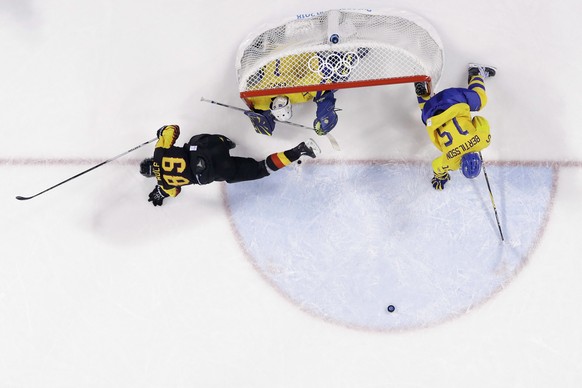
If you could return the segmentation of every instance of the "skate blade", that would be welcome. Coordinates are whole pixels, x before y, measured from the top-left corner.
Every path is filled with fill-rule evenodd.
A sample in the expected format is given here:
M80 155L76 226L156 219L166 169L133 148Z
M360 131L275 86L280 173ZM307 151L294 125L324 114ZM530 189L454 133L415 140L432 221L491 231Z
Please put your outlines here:
M489 65L485 65L477 63L469 63L468 66L468 68L473 68L478 67L489 68L496 72L497 72L497 67Z
M321 149L317 143L311 138L309 138L309 139L305 141L306 146L307 146L312 149L315 154L317 155L321 154Z

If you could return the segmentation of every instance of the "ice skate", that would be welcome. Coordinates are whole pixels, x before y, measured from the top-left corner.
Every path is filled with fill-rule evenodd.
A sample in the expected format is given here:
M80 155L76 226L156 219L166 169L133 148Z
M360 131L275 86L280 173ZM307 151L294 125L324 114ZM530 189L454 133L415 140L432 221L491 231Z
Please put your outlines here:
M311 138L306 141L301 143L294 148L293 150L297 152L299 157L306 155L312 158L315 158L317 153L318 154L322 152L316 142L312 139Z
M426 96L430 94L429 91L428 84L425 82L416 82L414 83L415 91L416 95L420 97Z
M316 158L316 155L321 154L321 150L317 143L311 138L308 139L308 140L304 142L299 145L301 155L307 155L312 158ZM300 146L303 145L303 147Z
M474 63L470 63L468 66L468 73L469 79L473 76L481 75L484 78L490 78L495 76L496 74L496 68L492 66L488 66Z

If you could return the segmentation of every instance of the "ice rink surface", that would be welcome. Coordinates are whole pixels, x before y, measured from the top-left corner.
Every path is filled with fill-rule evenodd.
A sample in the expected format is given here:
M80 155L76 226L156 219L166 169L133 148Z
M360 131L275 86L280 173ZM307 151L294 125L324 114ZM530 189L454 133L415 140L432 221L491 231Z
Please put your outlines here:
M470 7L467 2L335 1L273 3L261 0L249 7L223 0L208 3L177 0L75 2L71 0L0 0L0 117L3 145L0 155L1 190L0 323L0 387L542 387L579 387L582 382L581 242L582 132L578 129L580 54L579 4L499 0ZM317 160L295 165L257 182L189 187L158 209L146 202L153 183L138 175L139 160L152 154L149 145L29 201L15 201L15 195L29 196L154 137L161 124L180 124L182 142L201 132L223 133L238 143L232 154L259 158L292 147L314 134L279 124L273 137L256 135L246 116L199 100L202 96L241 107L234 68L236 50L243 39L262 24L321 10L358 7L403 9L423 16L438 31L445 48L445 68L436 90L466 85L466 63L476 61L498 66L498 76L486 82L489 101L482 113L492 125L493 144L483 152L506 241L501 243L484 178L468 181L456 172L443 193L430 188L430 161L437 155L423 128L411 85L344 90L336 94L340 120L333 133L343 149L337 153L324 138L317 138L323 152ZM310 125L316 108L308 105L295 108L294 121Z

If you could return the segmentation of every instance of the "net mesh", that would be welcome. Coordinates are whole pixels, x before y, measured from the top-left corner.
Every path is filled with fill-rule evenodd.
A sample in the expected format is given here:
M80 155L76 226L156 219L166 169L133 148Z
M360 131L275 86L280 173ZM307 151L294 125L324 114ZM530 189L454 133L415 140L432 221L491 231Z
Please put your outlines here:
M444 61L443 50L438 36L427 22L415 15L403 12L391 12L375 13L364 11L331 10L306 19L292 20L250 37L241 44L237 57L236 67L241 97L273 94L282 90L297 92L417 81L424 77L435 85L440 77Z

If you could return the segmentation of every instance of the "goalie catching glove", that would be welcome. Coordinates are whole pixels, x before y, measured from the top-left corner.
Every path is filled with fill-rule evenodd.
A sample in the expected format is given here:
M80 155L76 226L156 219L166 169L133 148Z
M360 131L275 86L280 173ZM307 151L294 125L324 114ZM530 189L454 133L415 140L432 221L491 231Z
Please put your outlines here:
M326 134L332 130L336 125L338 121L338 117L335 111L335 104L336 100L333 91L325 91L324 93L318 91L314 101L317 105L316 118L313 124L316 133L321 136Z
M446 183L451 179L449 174L450 173L446 172L442 174L440 174L434 173L434 175L431 181L432 185L435 190L443 190Z

